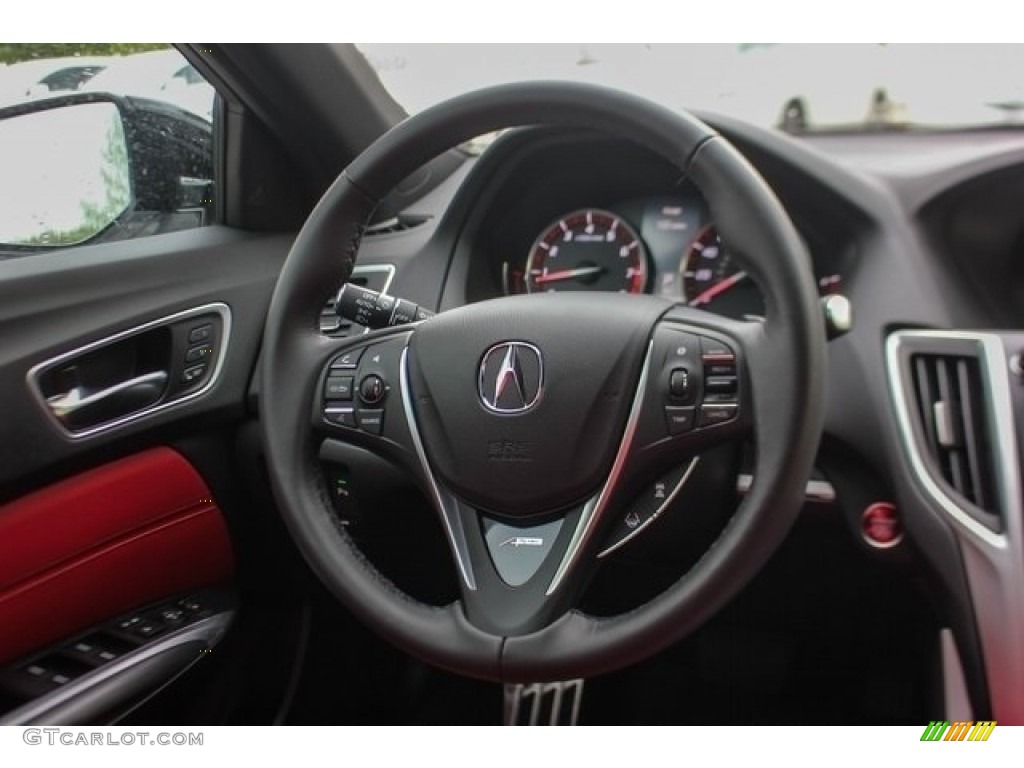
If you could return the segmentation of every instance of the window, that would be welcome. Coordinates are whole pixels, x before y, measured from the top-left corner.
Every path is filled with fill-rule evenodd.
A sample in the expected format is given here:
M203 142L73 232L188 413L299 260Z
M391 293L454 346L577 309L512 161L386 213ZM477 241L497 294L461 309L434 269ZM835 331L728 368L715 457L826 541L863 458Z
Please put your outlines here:
M176 49L161 45L101 44L0 44L0 165L5 171L0 180L0 259L76 246L116 241L198 227L210 222L214 197L213 154L213 89Z

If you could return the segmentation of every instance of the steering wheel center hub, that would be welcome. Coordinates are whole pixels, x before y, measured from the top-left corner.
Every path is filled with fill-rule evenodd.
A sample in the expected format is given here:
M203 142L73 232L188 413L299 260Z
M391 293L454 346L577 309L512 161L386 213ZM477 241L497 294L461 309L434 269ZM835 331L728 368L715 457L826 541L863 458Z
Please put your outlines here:
M425 323L411 338L409 349L409 384L422 442L435 474L467 503L494 516L519 519L534 517L561 510L592 496L606 479L628 416L653 325L670 304L647 296L540 295L513 297L446 312Z

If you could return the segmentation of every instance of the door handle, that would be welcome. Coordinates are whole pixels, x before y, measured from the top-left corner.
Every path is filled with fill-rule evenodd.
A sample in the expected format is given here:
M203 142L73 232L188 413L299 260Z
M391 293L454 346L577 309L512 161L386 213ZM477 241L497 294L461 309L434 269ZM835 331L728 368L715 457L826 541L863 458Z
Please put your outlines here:
M169 376L167 371L155 371L116 384L100 390L91 392L78 385L67 392L50 397L46 401L54 414L68 429L80 429L119 417L153 404L163 395Z

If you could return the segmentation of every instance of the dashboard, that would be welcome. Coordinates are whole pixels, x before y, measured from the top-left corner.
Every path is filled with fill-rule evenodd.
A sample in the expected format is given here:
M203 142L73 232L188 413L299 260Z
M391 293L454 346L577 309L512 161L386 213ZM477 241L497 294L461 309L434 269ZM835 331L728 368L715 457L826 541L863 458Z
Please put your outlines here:
M986 673L985 657L1017 668L1019 660L1000 639L1011 633L1024 637L1024 614L1017 599L1019 520L1001 521L1002 531L983 531L947 511L969 505L954 494L923 491L921 479L942 469L917 453L911 420L935 411L900 382L933 383L937 374L899 373L898 349L919 345L924 362L974 352L978 329L1008 328L984 342L1008 358L1024 346L1024 313L1024 219L1016 202L1024 191L1024 138L1012 131L989 134L813 136L798 140L718 117L711 121L761 173L788 213L806 245L820 293L842 293L850 300L855 318L853 331L828 344L828 403L818 468L836 495L824 516L849 532L853 547L889 580L926 580L955 646L943 645L943 660L961 666L974 705L992 696L996 710L1024 712L1024 703L1005 679ZM393 293L442 310L513 293L603 291L661 295L734 318L755 318L765 311L759 290L743 268L759 254L736 254L715 233L715 213L693 183L640 147L584 131L527 128L508 132L414 208L432 223L365 243L359 261L397 263ZM877 547L865 534L866 514L882 500L896 510L914 547ZM672 540L659 554L674 560L686 536L665 534L644 540L642 556L650 559L661 543ZM1017 477L1014 455L994 450L981 456L999 477ZM1008 377L1006 361L987 352L982 357L989 383ZM986 406L1024 414L1024 391L1011 379L1012 402ZM863 597L856 579L845 585L851 600ZM979 403L995 395L978 392ZM810 551L825 545L815 537Z

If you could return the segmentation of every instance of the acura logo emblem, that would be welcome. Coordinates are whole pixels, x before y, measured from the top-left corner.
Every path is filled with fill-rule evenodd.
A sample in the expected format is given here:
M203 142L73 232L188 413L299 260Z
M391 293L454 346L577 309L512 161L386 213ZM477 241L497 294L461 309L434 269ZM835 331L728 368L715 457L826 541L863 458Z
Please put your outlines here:
M533 407L541 396L543 381L543 366L541 354L538 348L525 342L511 341L495 345L484 354L479 371L479 395L484 406L494 412L504 414L520 413Z

